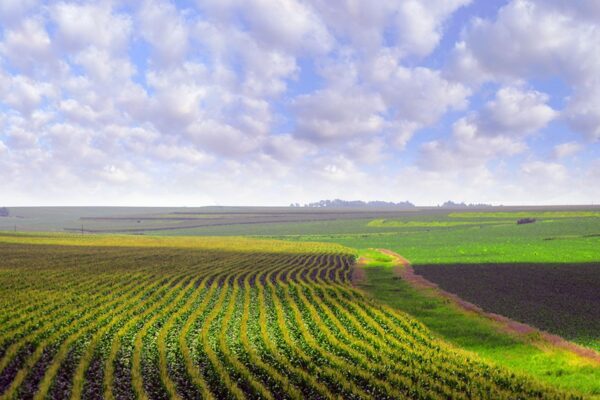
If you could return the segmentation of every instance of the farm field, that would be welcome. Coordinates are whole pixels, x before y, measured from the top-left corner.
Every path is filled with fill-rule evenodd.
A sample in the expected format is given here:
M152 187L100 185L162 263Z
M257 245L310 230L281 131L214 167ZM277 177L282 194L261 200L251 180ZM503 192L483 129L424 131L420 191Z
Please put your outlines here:
M366 226L374 222L354 221L351 227L349 223L345 226L346 232L327 232L323 226L321 234L273 235L279 238L298 241L311 240L339 243L351 247L360 249L373 248L388 248L409 259L414 265L425 264L436 264L511 263L520 262L543 263L580 263L600 261L600 218L597 214L581 216L579 212L560 212L561 217L540 218L535 224L516 225L516 220L527 214L517 213L512 217L492 218L472 217L466 212L467 217L455 212L445 214L414 216L388 221L389 228L381 228L387 224L375 219L377 227Z
M37 221L37 231L60 226L69 218L74 225L83 222L118 230L138 223L131 218L146 218L141 225L179 223L171 217L234 222L241 214L256 221L177 229L140 231L141 235L92 235L50 234L41 232L5 233L0 235L2 304L12 304L16 287L27 286L16 296L23 305L31 297L37 305L27 308L40 316L45 295L85 311L87 299L100 293L81 286L72 291L73 276L108 287L133 277L149 279L136 287L140 294L154 278L156 301L148 291L139 305L128 305L114 317L102 314L86 319L84 333L74 336L78 319L69 320L68 325L52 328L48 339L33 317L26 319L17 305L0 314L3 322L18 318L17 329L35 329L16 335L17 345L8 339L13 332L2 328L0 387L4 398L78 398L145 398L256 397L268 393L275 398L347 396L380 398L406 396L394 375L411 372L390 367L400 360L421 371L431 371L418 363L435 364L438 354L429 361L401 358L403 327L398 324L392 333L399 336L388 343L390 323L400 317L419 327L429 342L441 346L445 358L468 360L534 389L521 398L575 394L600 395L600 367L565 351L542 347L534 340L513 337L478 316L470 315L398 279L386 257L371 249L387 248L406 256L423 275L444 271L458 288L441 286L485 308L550 331L595 349L599 339L592 309L586 319L568 311L575 305L586 306L581 291L572 290L568 301L547 291L544 303L527 301L519 287L549 288L544 269L552 265L563 274L581 266L570 278L586 283L589 294L599 287L600 229L598 212L595 208L465 211L435 209L393 213L349 211L271 209L262 216L255 208L191 210L187 209L119 209L115 213L108 209L62 210L59 216L51 208L30 213L30 222ZM361 282L349 283L350 266L357 254L381 260L364 267ZM345 378L342 387L331 388L334 371L349 362L365 371ZM484 271L489 264L505 265L506 288L497 285L497 269ZM506 308L492 308L479 297L471 297L459 288L478 293L495 293L486 300ZM407 396L418 398L431 392L444 398L444 389L425 388ZM517 218L537 218L536 224L516 225ZM154 305L170 293L175 287L169 305ZM464 382L455 387L454 398L468 388ZM514 310L540 316L538 320L524 318ZM498 389L495 382L492 387L512 399L511 389ZM236 382L232 389L212 382ZM282 221L282 216L294 213L295 221ZM186 270L185 279L167 282ZM107 290L101 294L109 301L115 293ZM230 280L215 277L226 269ZM255 324L255 320L266 322L266 330ZM211 325L204 332L202 327L206 317ZM384 357L378 356L381 346L387 349ZM517 265L540 268L517 270ZM123 320L133 317L138 321L128 324ZM183 329L189 329L182 342L180 338ZM294 281L288 268L297 270ZM552 330L552 323L567 330ZM265 222L265 218L275 218L280 222ZM464 374L460 368L448 374ZM371 365L381 365L381 369L370 370ZM412 386L414 377L402 384ZM229 332L222 341L219 332ZM374 379L378 388L367 383ZM197 375L191 365L203 372Z
M485 264L419 265L414 268L416 273L437 284L443 289L481 307L486 310L518 320L600 351L600 272L600 263L572 264L564 264Z
M416 287L398 277L392 263L379 261L365 268L365 280L358 286L379 301L396 309L402 310L420 321L437 336L463 349L471 351L483 359L514 371L529 375L558 387L577 389L586 393L600 394L600 369L597 362L587 362L575 356L570 352L550 346L537 336L518 336L504 331L502 327L479 315L466 311L439 295L434 291Z
M433 336L419 321L366 296L350 283L355 250L335 244L304 243L238 238L170 238L122 236L89 236L1 233L0 239L0 398L104 398L108 399L151 398L390 398L570 398L580 396L490 364Z
M437 0L259 0L0 0L0 400L600 400L600 0Z
M199 233L203 230L226 230L230 227L247 231L256 225L271 227L288 227L297 223L339 221L357 219L370 219L384 216L390 218L408 215L419 214L421 210L381 209L327 209L288 207L227 207L213 206L192 208L182 207L177 208L159 207L9 207L9 216L0 218L0 230L11 231L58 231L96 233L136 233L181 234L187 232Z

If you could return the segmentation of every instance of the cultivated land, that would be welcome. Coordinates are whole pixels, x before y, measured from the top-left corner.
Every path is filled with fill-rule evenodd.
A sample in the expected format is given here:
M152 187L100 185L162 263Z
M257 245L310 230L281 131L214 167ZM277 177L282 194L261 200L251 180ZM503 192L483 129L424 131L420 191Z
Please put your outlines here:
M92 238L66 236L0 235L1 269L0 391L2 398L245 398L434 398L566 398L569 394L488 364L433 337L417 320L365 297L349 283L354 251L337 245L304 244L231 238L175 239L106 237Z
M433 289L418 287L400 277L396 261L375 249L390 249L408 258L417 270L447 289L484 308L562 335L593 349L600 339L593 308L586 308L600 289L600 211L597 207L507 208L472 210L419 209L411 210L328 210L277 208L211 208L189 209L59 209L18 209L28 229L59 230L88 226L90 231L110 230L145 234L141 236L17 234L0 235L0 277L2 281L3 321L19 321L13 329L34 329L16 344L0 345L1 364L0 385L5 396L27 397L34 392L98 398L130 398L131 393L143 398L189 397L203 393L221 396L317 397L322 394L363 397L461 397L482 398L549 397L576 394L600 396L600 366L597 361L546 341L542 335L516 335L477 313L466 311ZM142 296L114 315L84 313L90 298L102 305L113 299L117 292L101 292L103 287L144 277L149 280L134 285ZM72 304L83 312L46 335L37 318L53 321L42 299L50 294L56 313L68 313ZM350 266L356 255L363 261L352 273L355 282L349 283ZM537 218L536 224L516 225L518 218ZM524 286L541 296L533 299L524 295ZM203 237L169 237L157 235L194 235ZM36 300L24 309L27 298ZM0 225L13 222L0 217Z
M415 267L415 271L445 290L458 295L462 298L480 306L485 310L509 317L535 326L541 329L596 349L600 351L600 263L572 264L478 264L422 265Z

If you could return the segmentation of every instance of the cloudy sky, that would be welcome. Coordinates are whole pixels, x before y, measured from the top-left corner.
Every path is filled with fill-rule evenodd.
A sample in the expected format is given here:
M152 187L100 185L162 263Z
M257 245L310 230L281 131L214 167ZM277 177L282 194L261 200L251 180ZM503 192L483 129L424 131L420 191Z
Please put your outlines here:
M409 200L424 206L448 200L502 204L600 203L600 2L596 0L368 0L132 0L68 1L0 0L0 205L206 205L211 204L282 205L331 198L398 201Z

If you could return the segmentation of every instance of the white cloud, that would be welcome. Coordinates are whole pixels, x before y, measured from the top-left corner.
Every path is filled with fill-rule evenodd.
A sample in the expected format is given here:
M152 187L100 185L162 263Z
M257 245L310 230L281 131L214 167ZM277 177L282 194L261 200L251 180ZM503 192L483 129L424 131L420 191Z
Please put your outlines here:
M566 110L566 118L573 129L584 134L587 139L592 142L600 142L600 77L598 84L590 88L580 89L572 98Z
M200 6L221 23L229 24L238 17L243 21L254 38L267 47L287 52L307 51L320 53L328 51L333 46L333 39L319 17L310 6L304 2L293 0L256 0L244 1L236 0L230 1L200 0Z
M270 136L265 147L265 152L278 160L295 162L302 159L308 155L314 155L316 152L316 147L312 144L308 142L294 138L291 134L284 134L280 135L276 135Z
M450 15L459 8L470 3L472 0L431 0L427 1L417 0L408 0L399 3L397 13L395 18L399 47L404 53L420 56L425 56L431 53L437 46L441 40L443 24Z
M0 44L0 54L8 60L13 66L26 73L31 73L40 63L48 63L53 56L52 51L52 44L41 17L38 16L25 19L15 26L5 32L3 40Z
M521 167L522 172L536 184L538 185L542 184L547 185L550 183L567 181L568 171L565 166L559 163L551 162L534 161L525 163Z
M30 114L41 105L45 97L53 96L55 92L54 88L49 83L40 83L21 75L15 76L4 76L0 75L0 102L6 104L15 110L26 115Z
M504 87L497 91L495 99L487 103L477 117L477 124L482 134L492 136L501 135L518 136L530 134L537 131L547 125L550 121L556 117L558 113L545 103L549 101L549 96L534 90L525 90L515 87Z
M600 67L600 19L594 17L598 12L598 6L593 1L571 2L528 0L514 0L501 8L495 20L477 19L466 31L463 41L457 44L453 62L448 66L447 75L471 84L476 84L486 81L520 80L534 77L543 79L558 78L567 84L573 92L567 107L567 118L572 127L582 133L590 140L598 140L600 133L597 127L600 120L597 105L600 91L600 81L598 74Z
M333 157L322 157L315 160L312 166L312 171L310 171L322 181L341 184L346 183L355 182L364 178L364 173L360 171L352 161L344 156L341 155Z
M581 151L583 147L580 143L571 141L573 142L567 142L559 144L554 146L553 153L553 157L557 159L561 159L570 157L576 154Z
M368 68L368 76L373 86L382 96L396 127L397 144L402 147L416 130L433 124L449 110L460 110L465 108L467 104L467 98L470 92L464 85L443 79L439 71L422 67L408 68L399 64L397 58L388 51L382 51Z
M115 13L109 3L100 2L96 3L82 4L61 2L51 7L50 13L57 30L57 39L61 46L68 51L79 50L91 46L111 51L124 51L129 40L132 29L131 19L128 15Z
M46 2L5 0L0 2L0 173L8 198L23 200L41 198L56 202L89 202L98 197L107 202L202 202L277 203L285 192L296 201L308 201L326 197L406 199L430 203L432 186L447 200L498 201L505 197L535 200L533 181L551 174L562 177L544 189L544 198L594 198L597 169L593 161L600 132L600 44L597 2L586 0L576 2L513 0L495 18L469 23L450 19L470 0L342 1L308 0L203 0L191 3L162 0L81 2L68 0ZM453 52L454 63L439 71L453 38L443 38L450 20L453 26L463 23L464 33ZM543 128L556 119L553 128L567 126L582 133L584 141L553 130L545 137ZM578 154L578 171L559 163ZM501 88L484 106L480 103L497 84ZM554 80L568 87L566 99L562 89L551 91ZM546 94L532 89L550 79ZM233 200L224 193L237 193Z
M139 24L141 27L141 36L151 45L152 49L155 53L156 59L161 65L173 65L183 60L188 48L188 33L189 27L184 18L172 3L162 0L145 0L139 11Z
M385 120L380 114L386 109L379 96L362 91L358 88L351 88L347 90L324 90L308 95L302 95L295 99L293 105L298 126L298 136L318 142L322 142L348 139L356 136L373 135L384 130Z
M0 20L5 26L9 26L16 22L20 21L23 16L37 5L39 5L39 0L3 0L0 4Z
M469 3L470 0L439 0L434 1L412 0L399 2L379 1L360 2L354 1L347 1L335 2L323 0L314 0L310 2L337 36L351 41L354 47L368 54L376 54L387 42L391 42L390 46L396 49L399 55L407 56L411 55L422 57L431 53L439 44L443 31L443 24L457 9Z
M528 148L523 139L527 136L535 133L544 127L555 117L556 112L544 103L549 99L544 94L531 90L527 91L516 87L502 87L496 93L495 98L486 103L480 111L458 120L453 126L452 136L449 140L443 141L438 140L427 142L421 146L419 164L423 169L435 170L471 168L486 163L499 157L509 157L522 152Z

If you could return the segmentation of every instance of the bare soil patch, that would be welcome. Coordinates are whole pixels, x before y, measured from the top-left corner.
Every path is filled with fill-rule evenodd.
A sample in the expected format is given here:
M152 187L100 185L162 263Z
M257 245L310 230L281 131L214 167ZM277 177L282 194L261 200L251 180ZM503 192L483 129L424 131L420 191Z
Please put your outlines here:
M439 296L449 300L458 307L466 312L474 313L495 323L504 332L520 337L524 340L532 342L541 348L557 348L571 352L595 363L600 364L600 353L567 340L561 336L544 331L526 323L519 322L506 316L487 311L478 305L463 298L456 294L446 290L436 283L417 273L408 260L392 251L384 249L378 249L382 252L393 257L398 262L394 270L395 274L416 288L424 289L433 296ZM488 290L484 289L481 297L490 299L504 296L500 293L493 293ZM472 279L470 287L476 286L481 282ZM418 273L424 270L433 266L419 266ZM469 272L455 270L454 275L465 274Z
M366 279L366 273L363 266L367 263L364 257L360 257L357 261L352 267L351 272L351 279L352 283L356 286L365 283Z

